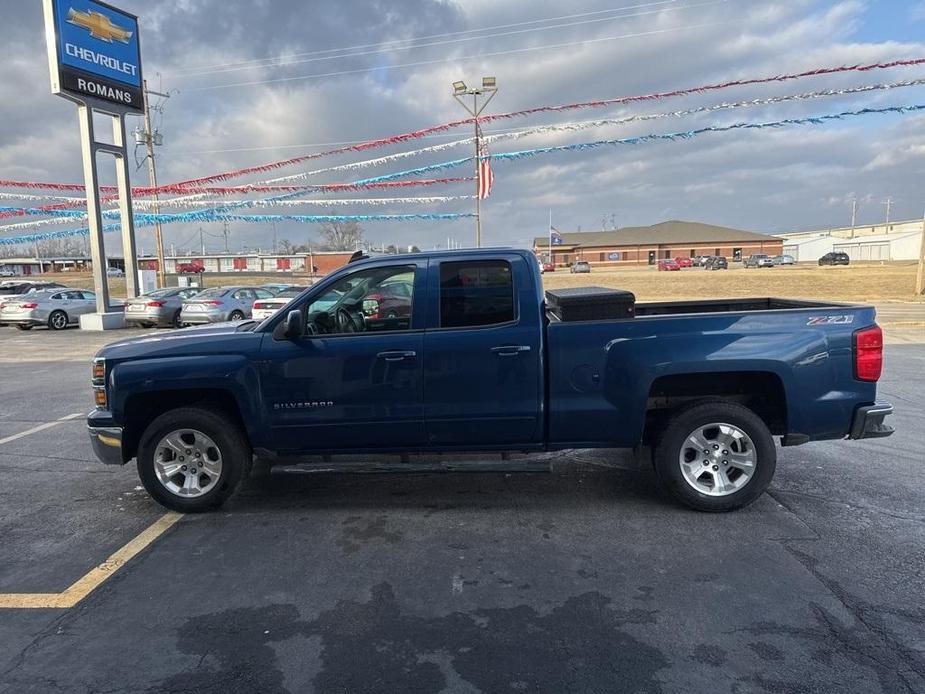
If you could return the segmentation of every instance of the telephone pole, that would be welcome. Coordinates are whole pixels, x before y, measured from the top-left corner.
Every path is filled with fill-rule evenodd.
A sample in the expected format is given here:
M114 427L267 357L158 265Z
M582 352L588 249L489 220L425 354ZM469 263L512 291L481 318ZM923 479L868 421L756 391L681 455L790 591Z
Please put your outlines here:
M481 131L479 123L479 116L497 92L496 77L483 77L481 87L469 88L463 80L453 82L453 96L473 118L475 134L474 141L475 147L474 168L475 172L476 234L476 248L481 248L481 216L480 181ZM470 107L462 97L472 96L472 106ZM483 102L479 104L479 96L487 95Z
M893 201L893 197L888 197L883 203L886 207L886 223L887 227L890 223L891 217L891 212Z
M852 202L851 231L850 238L854 238L855 234L856 223L858 207L858 202L856 197L852 199Z
M151 91L147 86L147 80L143 81L144 102L144 131L135 129L136 143L146 145L149 184L152 189L154 215L160 215L159 198L157 190L157 178L154 147L162 144L162 134L156 130L152 129L151 116L150 95L169 99L169 94ZM164 250L161 225L158 220L155 224L155 243L158 267L158 287L162 288L166 286Z
M915 292L916 296L922 295L925 291L925 215L923 215L923 226L922 237L920 245L919 257L917 269Z

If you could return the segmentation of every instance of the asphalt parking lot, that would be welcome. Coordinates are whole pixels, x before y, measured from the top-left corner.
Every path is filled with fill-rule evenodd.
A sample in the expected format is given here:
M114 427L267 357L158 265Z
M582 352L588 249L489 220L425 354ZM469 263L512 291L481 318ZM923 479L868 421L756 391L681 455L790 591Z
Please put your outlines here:
M698 514L678 507L660 491L644 455L609 451L571 451L546 457L553 473L333 474L280 471L254 476L220 513L170 519L139 487L133 466L109 469L94 460L81 417L90 406L87 362L102 336L0 328L0 595L62 595L88 575L103 576L73 607L0 608L0 691L7 692L741 692L925 692L925 436L923 432L925 341L910 330L889 341L880 395L896 405L895 436L880 441L820 443L782 450L771 492L743 511L725 515ZM126 562L105 562L159 521L159 533Z

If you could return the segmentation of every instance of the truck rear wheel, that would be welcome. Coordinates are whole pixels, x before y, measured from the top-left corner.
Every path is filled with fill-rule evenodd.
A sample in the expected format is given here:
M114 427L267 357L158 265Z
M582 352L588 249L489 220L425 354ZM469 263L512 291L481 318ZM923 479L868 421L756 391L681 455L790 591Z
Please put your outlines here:
M239 430L239 425L219 412L204 408L188 407L169 411L159 416L146 429L138 443L137 468L141 482L150 495L165 507L182 512L199 512L218 508L236 489L242 479L246 478L252 462L252 453L247 441Z
M678 411L665 425L654 453L654 465L659 478L673 496L686 505L700 511L719 512L735 510L750 504L764 492L772 480L776 466L776 450L772 435L763 421L749 409L733 402L710 401L693 404Z

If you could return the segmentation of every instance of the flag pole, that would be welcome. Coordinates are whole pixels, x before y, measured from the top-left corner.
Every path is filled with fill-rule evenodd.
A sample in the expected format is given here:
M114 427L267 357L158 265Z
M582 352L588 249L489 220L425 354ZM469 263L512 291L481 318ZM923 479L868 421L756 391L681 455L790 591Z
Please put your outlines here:
M552 244L552 211L549 207L549 226L548 230L549 260L550 264L554 265L553 253Z

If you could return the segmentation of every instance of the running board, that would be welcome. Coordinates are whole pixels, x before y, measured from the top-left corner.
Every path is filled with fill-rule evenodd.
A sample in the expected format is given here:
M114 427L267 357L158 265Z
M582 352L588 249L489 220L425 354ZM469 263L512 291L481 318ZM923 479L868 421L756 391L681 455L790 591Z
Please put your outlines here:
M272 462L272 471L292 473L396 473L483 472L539 472L546 473L551 472L552 458L546 453L533 455L514 454L490 455L480 458L471 458L455 455L405 455L357 457L341 456L280 457Z

